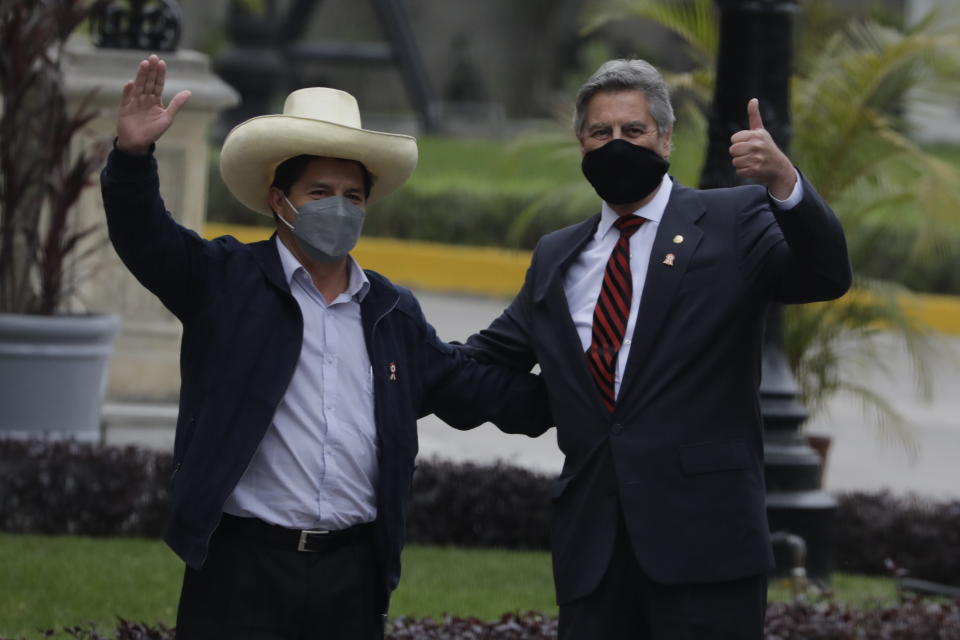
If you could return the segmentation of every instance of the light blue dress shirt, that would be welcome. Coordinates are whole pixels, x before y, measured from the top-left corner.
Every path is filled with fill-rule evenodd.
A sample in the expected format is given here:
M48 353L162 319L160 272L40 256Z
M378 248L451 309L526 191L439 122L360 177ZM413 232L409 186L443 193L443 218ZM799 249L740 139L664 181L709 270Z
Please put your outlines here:
M619 216L604 201L597 230L578 256L569 266L564 276L564 290L571 316L585 351L591 346L593 316L602 285L602 281L607 262L620 234L612 225ZM628 320L622 344L618 356L614 379L615 394L619 395L620 386L631 346L640 302L645 282L649 260L658 227L670 198L673 184L669 176L664 174L660 187L650 202L632 213L648 220L630 237L630 264L633 288ZM785 201L771 197L776 207L785 210L794 208L802 199L801 177L797 171L797 180L793 191Z
M276 238L284 273L304 319L303 347L292 380L256 453L224 507L224 512L241 517L254 517L286 528L337 530L377 518L378 444L374 416L372 371L362 329L360 303L371 285L356 261L350 256L348 289L328 304L294 255Z

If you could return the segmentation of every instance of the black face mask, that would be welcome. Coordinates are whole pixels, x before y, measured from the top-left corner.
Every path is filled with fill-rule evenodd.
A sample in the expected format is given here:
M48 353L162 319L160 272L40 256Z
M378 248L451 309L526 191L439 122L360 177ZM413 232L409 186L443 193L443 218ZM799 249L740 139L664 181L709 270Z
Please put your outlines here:
M636 202L644 199L657 188L669 167L669 162L651 149L633 144L621 139L615 139L598 148L587 153L583 156L581 165L582 171L597 193L605 202L616 205Z

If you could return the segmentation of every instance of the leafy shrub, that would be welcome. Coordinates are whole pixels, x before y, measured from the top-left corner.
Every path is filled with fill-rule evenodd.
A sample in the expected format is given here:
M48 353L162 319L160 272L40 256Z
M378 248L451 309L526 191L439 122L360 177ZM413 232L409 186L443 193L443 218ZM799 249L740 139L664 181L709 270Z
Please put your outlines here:
M17 533L160 536L166 523L168 508L167 480L171 467L171 456L129 447L121 448L71 442L2 440L0 444L0 530Z
M451 638L467 640L479 639L500 640L526 640L553 639L557 637L557 618L539 613L527 612L518 614L506 613L498 620L490 622L472 618L463 618L448 616L436 621L432 618L418 619L399 617L389 622L385 640L445 640Z
M548 495L550 480L547 476L516 467L498 463L492 466L482 466L469 463L458 464L433 460L421 462L414 476L412 502L407 523L408 539L412 542L427 544L512 548L543 549L548 547L549 500Z
M411 180L393 195L372 205L364 225L365 235L501 248L532 249L541 235L579 221L599 210L599 201L579 171L579 148L565 129L562 134L507 143L485 140L427 137L420 139L421 163ZM930 259L917 253L919 229L901 223L893 235L887 227L860 230L848 239L856 257L854 267L859 275L887 279L920 291L960 295L960 272L949 259ZM231 196L219 176L219 150L210 152L208 214L210 221L272 226L271 219L250 212ZM684 129L676 132L671 174L690 186L696 186L704 144L695 131ZM946 256L960 252L960 234L941 232L939 247L954 247L942 255ZM868 249L857 249L863 243Z
M896 607L859 610L829 603L811 605L771 604L767 610L765 629L765 640L948 640L960 638L960 603L942 603L919 601L909 601Z
M858 610L828 603L809 605L773 604L768 607L765 628L765 640L862 640L866 638L881 640L953 640L960 637L960 603L909 601L899 606L876 609ZM386 640L436 640L454 638L466 640L547 640L557 637L557 618L539 613L506 613L496 621L484 621L474 618L445 617L439 620L398 617L388 623ZM119 620L114 635L103 635L93 627L74 627L63 630L68 636L82 640L175 640L175 631L160 625L156 627Z
M853 492L839 496L839 504L836 535L837 545L836 554L840 570L868 574L883 573L886 558L907 570L912 576L943 583L960 585L960 500L937 502L922 499L916 496L895 496L886 491L878 493Z

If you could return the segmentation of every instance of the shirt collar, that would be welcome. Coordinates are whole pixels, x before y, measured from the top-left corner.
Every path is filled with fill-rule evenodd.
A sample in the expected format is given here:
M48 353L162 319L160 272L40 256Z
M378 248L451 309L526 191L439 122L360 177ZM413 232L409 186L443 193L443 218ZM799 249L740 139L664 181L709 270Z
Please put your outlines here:
M664 174L661 184L653 198L646 204L635 210L633 214L644 218L648 221L658 224L661 220L670 197L672 189L672 181L668 174ZM595 238L602 238L610 229L619 216L604 200L601 210L601 217Z
M347 288L344 293L360 302L365 298L370 288L370 283L365 273L351 254L347 258L349 271ZM275 239L287 284L291 286L294 278L298 272L303 272L306 276L306 269L285 245L277 234Z

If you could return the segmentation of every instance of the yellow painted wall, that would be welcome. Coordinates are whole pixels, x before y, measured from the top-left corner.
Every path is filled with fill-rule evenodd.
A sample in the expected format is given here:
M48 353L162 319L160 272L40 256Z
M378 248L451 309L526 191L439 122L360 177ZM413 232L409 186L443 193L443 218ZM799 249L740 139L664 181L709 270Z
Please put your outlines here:
M508 298L512 298L521 286L530 257L530 252L379 238L364 237L352 253L363 267L380 272L395 282L417 288ZM956 297L920 294L911 296L907 311L936 331L952 334L960 334L960 298ZM269 238L272 228L229 225L208 223L203 234L209 238L224 235L232 235L245 243Z

